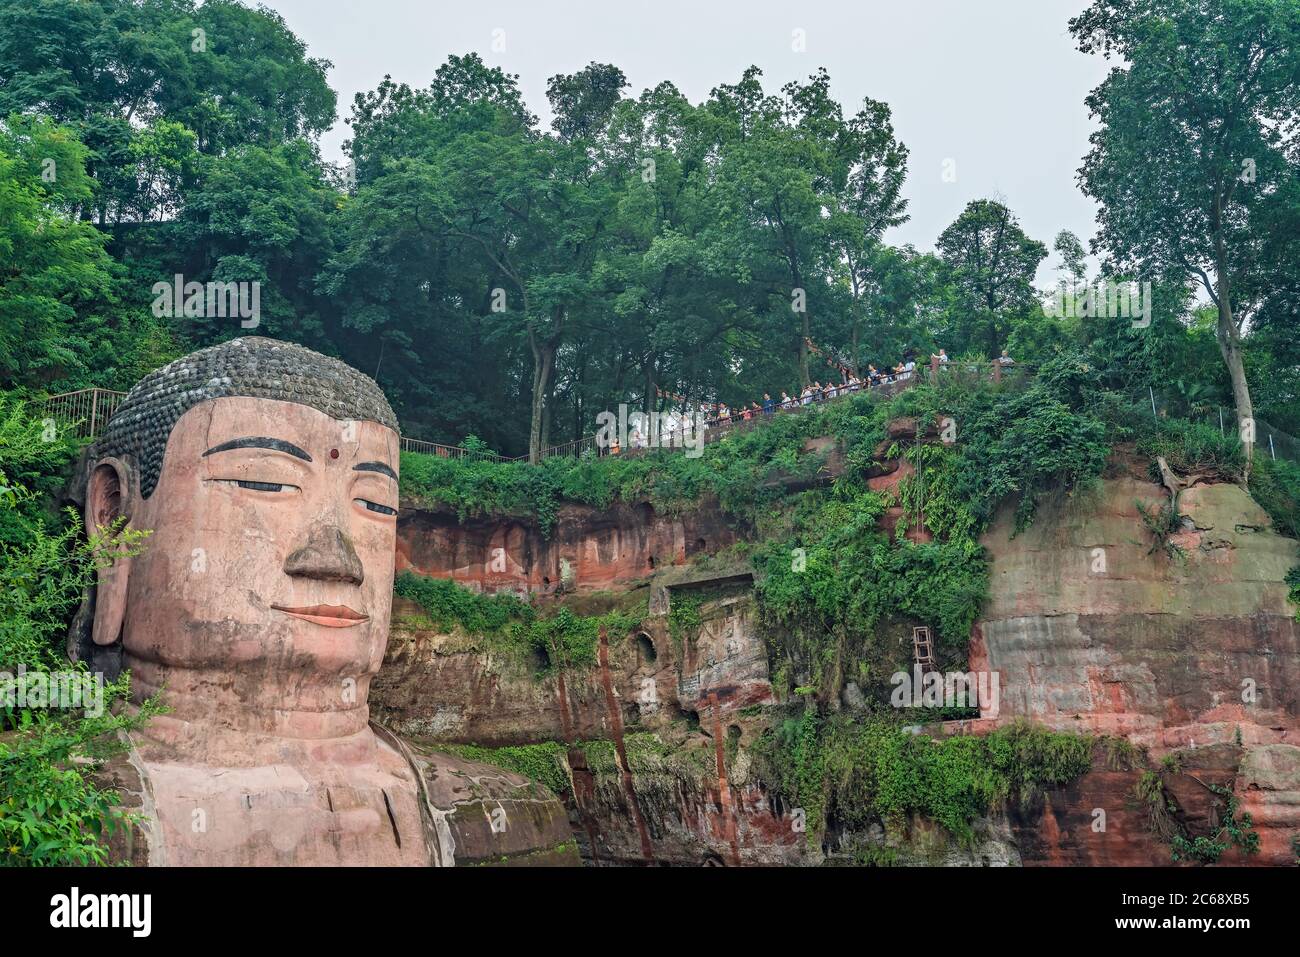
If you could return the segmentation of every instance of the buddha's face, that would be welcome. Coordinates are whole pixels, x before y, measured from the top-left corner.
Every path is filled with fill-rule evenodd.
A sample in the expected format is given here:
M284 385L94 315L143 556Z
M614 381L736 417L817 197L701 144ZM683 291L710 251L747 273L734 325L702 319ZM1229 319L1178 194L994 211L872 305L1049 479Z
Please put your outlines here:
M164 698L178 716L239 723L227 710L242 709L248 725L270 732L292 726L309 736L364 726L369 678L378 671L385 650L391 609L398 496L398 435L377 422L342 422L303 404L252 398L220 398L192 407L178 420L168 440L157 487L147 501L135 496L121 508L134 528L151 530L142 552L101 580L94 639L102 643L114 641L116 616L137 697L165 687ZM122 469L115 461L94 470L88 504L92 521L109 512L101 487Z

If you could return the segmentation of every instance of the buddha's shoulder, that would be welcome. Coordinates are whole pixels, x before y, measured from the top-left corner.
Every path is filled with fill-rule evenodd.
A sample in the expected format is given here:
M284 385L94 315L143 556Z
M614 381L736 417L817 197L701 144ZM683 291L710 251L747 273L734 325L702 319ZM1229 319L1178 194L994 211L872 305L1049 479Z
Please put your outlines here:
M387 733L380 734L390 746L401 750L418 773L442 845L450 845L450 862L457 865L500 864L577 865L580 861L567 810L561 800L544 785L511 771L450 752L418 744Z
M135 866L158 864L153 849L156 845L157 824L148 776L142 769L133 749L124 741L123 746L110 752L83 771L91 785L111 799L113 807L103 838L108 850L108 863Z

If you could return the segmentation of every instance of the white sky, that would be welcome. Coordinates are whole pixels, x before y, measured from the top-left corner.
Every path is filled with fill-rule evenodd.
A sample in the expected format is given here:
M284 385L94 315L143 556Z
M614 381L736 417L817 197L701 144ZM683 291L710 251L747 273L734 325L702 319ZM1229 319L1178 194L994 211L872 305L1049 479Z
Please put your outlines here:
M768 91L827 67L835 94L850 114L866 95L890 104L896 133L910 150L906 194L912 220L888 234L888 241L931 250L938 235L972 198L996 197L1010 206L1029 235L1049 245L1059 228L1072 229L1086 244L1095 229L1095 206L1078 190L1075 179L1093 127L1082 99L1105 76L1106 61L1076 52L1066 22L1087 5L1085 0L860 0L791 2L787 0L618 0L468 0L458 3L409 0L265 0L307 44L310 54L334 62L328 79L339 96L339 122L321 141L326 159L339 163L353 94L374 88L386 73L414 87L426 86L447 55L478 52L485 61L517 75L530 110L549 123L545 84L553 74L574 72L592 61L614 63L628 76L633 96L667 78L695 103L718 84L736 81L748 65L759 65ZM1057 256L1050 254L1038 276L1041 286L1053 278ZM955 161L956 182L942 181L944 160ZM804 30L806 51L792 50L794 30ZM493 51L494 35L504 41L504 49Z

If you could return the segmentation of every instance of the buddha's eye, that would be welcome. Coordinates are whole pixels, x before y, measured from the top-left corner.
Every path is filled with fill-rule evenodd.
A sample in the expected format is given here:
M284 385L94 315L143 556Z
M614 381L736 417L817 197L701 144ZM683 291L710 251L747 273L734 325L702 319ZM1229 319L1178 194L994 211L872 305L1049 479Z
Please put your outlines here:
M234 484L241 488L262 492L273 493L277 493L289 489L295 489L296 487L288 484L247 480L223 480Z
M270 492L278 492L284 489L284 485L279 483L271 483L255 481L239 480L237 483L239 487L254 490Z
M358 498L354 500L363 506L368 510L379 513L384 515L393 516L397 515L397 510L388 506L367 500Z

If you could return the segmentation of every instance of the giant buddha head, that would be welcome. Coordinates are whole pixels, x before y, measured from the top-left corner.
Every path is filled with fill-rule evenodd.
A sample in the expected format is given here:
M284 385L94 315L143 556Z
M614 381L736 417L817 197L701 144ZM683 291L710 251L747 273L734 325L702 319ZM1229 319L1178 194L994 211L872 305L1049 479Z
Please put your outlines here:
M141 550L98 572L86 647L119 650L137 700L160 691L173 720L216 728L302 738L340 737L366 728L368 683L382 663L390 620L398 498L399 438L395 416L376 382L343 363L299 346L264 338L241 338L195 352L146 376L124 399L88 456L84 506L87 528L108 528L118 519L149 534Z

